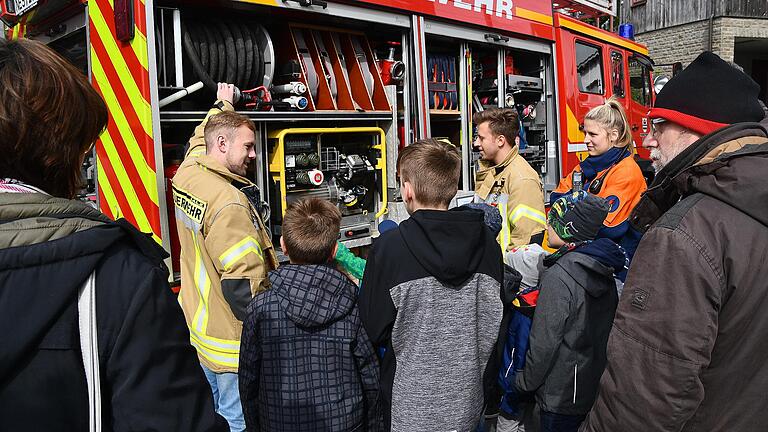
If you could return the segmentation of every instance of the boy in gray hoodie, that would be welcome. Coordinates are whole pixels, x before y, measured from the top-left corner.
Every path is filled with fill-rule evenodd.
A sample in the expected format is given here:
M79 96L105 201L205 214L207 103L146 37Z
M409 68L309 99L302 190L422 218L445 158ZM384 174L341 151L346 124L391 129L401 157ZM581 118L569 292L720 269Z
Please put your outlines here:
M402 195L410 216L397 227L381 235L369 253L359 303L362 322L374 345L387 348L382 363L381 399L385 406L385 427L394 431L473 431L483 416L484 373L497 339L503 310L500 295L503 269L501 251L494 235L484 223L484 212L464 207L447 209L456 192L461 170L461 158L457 148L430 138L405 147L400 153L398 163Z

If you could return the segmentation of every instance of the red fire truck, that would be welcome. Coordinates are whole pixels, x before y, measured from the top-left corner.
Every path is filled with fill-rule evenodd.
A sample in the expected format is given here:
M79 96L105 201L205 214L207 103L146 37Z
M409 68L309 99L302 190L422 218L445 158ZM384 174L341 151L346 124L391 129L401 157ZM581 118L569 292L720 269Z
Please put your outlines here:
M262 210L274 234L279 236L282 213L290 201L309 195L336 201L344 213L340 238L351 247L368 244L378 219L393 211L397 188L394 167L398 148L421 137L442 137L461 148L464 161L460 189L472 191L475 156L471 150L473 113L492 106L515 107L520 114L524 136L521 152L539 172L548 191L586 154L580 123L588 110L613 95L625 104L639 156L647 156L639 146L649 127L645 116L652 102L651 64L646 47L584 22L586 18L600 21L615 13L615 0L385 0L230 0L208 1L136 0L8 0L0 4L8 38L25 37L44 41L84 70L107 103L111 120L96 146L87 174L90 183L83 194L110 217L125 217L178 257L178 248L173 243L173 204L167 194L167 181L183 154L184 144L213 101L215 82L231 82L242 90L238 109L256 122L260 149L253 177L264 205Z

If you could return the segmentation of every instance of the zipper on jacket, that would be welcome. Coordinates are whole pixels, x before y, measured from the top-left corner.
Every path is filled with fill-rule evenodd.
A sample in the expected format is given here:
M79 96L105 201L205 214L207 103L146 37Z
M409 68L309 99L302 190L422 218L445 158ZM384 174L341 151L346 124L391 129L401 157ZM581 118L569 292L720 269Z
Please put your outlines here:
M514 363L514 356L515 348L513 348L511 354L511 358L510 363L505 373L505 376L503 377L507 378L508 374Z
M577 388L577 378L578 366L576 363L574 366L574 374L573 393L573 404L577 403L576 402Z

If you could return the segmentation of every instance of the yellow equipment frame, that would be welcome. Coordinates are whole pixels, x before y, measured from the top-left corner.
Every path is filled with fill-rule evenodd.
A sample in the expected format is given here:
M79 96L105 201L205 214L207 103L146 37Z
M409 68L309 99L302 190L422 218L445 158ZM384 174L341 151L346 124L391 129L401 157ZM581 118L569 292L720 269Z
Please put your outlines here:
M375 169L379 171L381 176L381 200L379 204L380 210L374 215L377 219L387 213L387 205L388 197L386 181L387 177L386 154L386 134L380 127L343 127L341 128L290 128L272 131L267 137L277 140L277 144L273 152L269 156L269 171L274 181L279 181L280 189L281 211L284 216L287 205L287 194L286 185L284 144L286 136L291 135L364 133L379 134L379 143L370 147L380 151L380 156L376 161Z

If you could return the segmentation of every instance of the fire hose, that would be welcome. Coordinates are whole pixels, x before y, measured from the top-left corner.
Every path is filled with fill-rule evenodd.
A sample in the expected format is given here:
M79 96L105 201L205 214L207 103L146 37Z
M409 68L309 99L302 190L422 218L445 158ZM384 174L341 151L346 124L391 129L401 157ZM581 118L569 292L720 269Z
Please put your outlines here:
M273 101L268 86L271 82L271 72L266 66L271 59L264 59L264 47L260 43L271 44L259 38L259 32L264 35L263 29L257 25L249 25L241 22L216 19L201 22L187 18L183 24L183 40L184 50L197 78L212 92L216 91L218 81L234 84L236 88L234 99L234 103L242 102L246 107L256 109L282 108L305 109L308 105L307 99L299 94ZM188 88L172 95L175 99L168 98L171 102L193 91Z
M255 31L251 26L235 21L226 22L218 19L208 20L204 23L188 19L183 24L183 40L184 50L197 78L204 83L207 88L215 92L217 82L225 82L233 84L241 89L253 88L262 86L264 81L264 67L265 63L258 43L259 39Z

